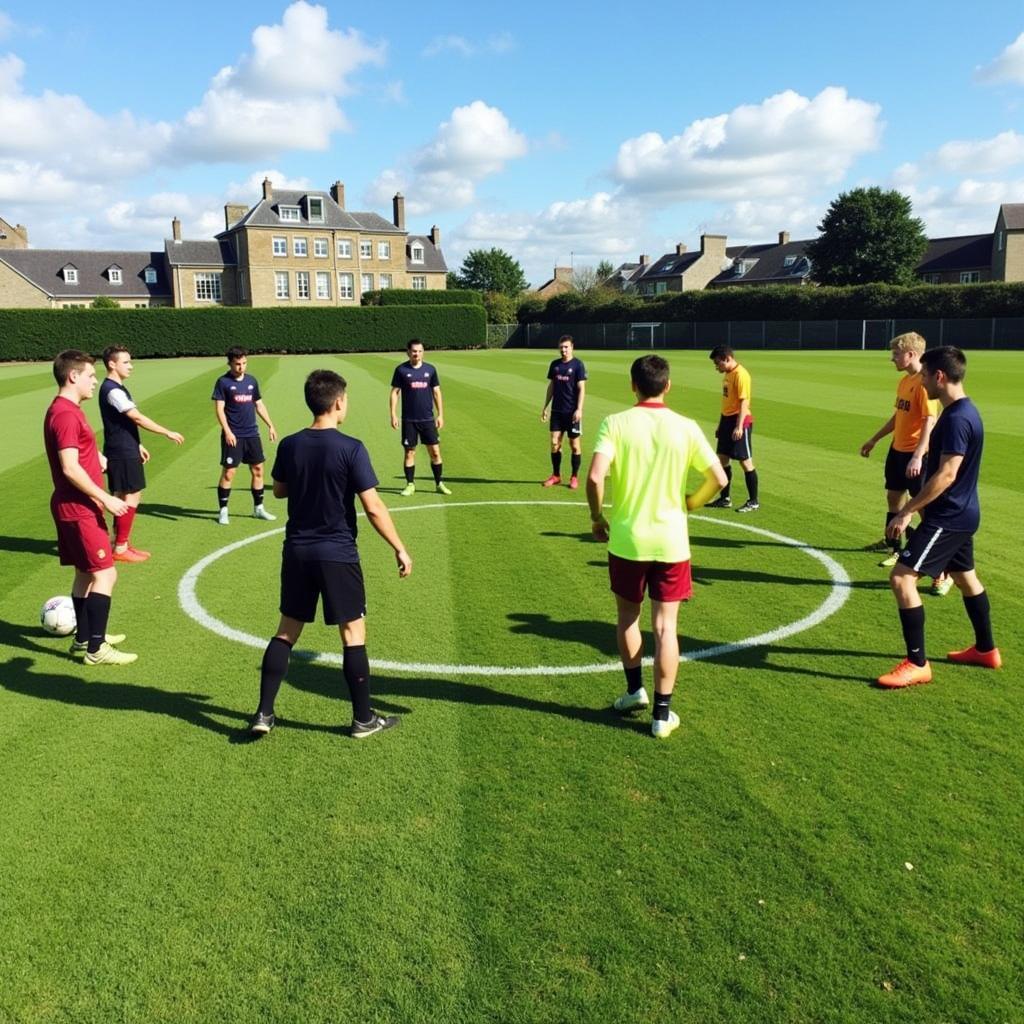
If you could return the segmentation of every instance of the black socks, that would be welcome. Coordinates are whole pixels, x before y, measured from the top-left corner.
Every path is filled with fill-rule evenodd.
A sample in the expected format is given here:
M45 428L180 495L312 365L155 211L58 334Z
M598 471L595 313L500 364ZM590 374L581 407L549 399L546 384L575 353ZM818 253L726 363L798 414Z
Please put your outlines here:
M403 466L406 482L410 484L414 483L415 467L413 464L412 466Z
M439 484L441 482L443 470L443 463L440 462L436 463L431 463L431 467L435 484Z
M624 667L624 671L628 694L634 694L642 688L642 666L638 665L632 668Z
M231 491L232 489L218 486L217 491L219 507L222 508L227 508Z
M581 455L576 453L571 453L571 475L575 477L579 475L579 471L581 463Z
M269 641L263 657L261 668L259 713L266 716L273 714L275 700L282 681L287 671L292 647L287 641L279 637L274 637Z
M562 456L561 451L551 452L551 462L553 475L558 476L560 475Z
M265 487L255 488L254 486L251 490L254 508L255 508L263 504Z
M667 721L669 717L670 705L672 694L665 694L655 693L654 700L653 719L656 721Z
M744 472L745 481L749 499L753 504L758 504L758 477L756 469Z
M907 652L907 660L920 668L926 664L925 649L925 616L924 607L920 605L913 608L899 608L899 614Z
M984 653L993 650L995 646L992 633L989 601L986 590L979 594L971 596L963 595L963 602L964 606L975 632L975 648L980 652Z
M343 674L349 688L354 720L365 724L373 719L373 714L370 704L370 690L369 686L370 668L365 645L343 647Z
M731 464L723 467L727 480L726 484L722 489L720 493L720 498L727 499L730 497L730 493L732 478L732 467Z
M85 599L86 616L89 628L88 645L88 653L97 653L104 642L111 604L111 596L103 594L99 594L93 591Z
M76 616L76 624L75 643L87 643L89 639L89 619L87 609L87 598L71 596Z

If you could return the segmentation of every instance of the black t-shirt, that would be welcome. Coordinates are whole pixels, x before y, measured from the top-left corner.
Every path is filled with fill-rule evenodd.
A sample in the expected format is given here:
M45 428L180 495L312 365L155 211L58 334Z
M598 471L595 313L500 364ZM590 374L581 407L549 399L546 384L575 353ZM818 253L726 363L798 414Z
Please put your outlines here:
M549 368L547 379L553 381L552 398L552 412L564 414L572 414L578 406L578 382L587 380L586 368L580 359L574 357L565 363L560 357L552 361Z
M140 435L137 425L125 414L136 407L127 389L115 380L108 378L101 383L99 402L104 431L103 453L106 457L116 459L139 458Z
M300 559L358 563L355 495L379 485L367 452L361 441L335 430L306 429L280 440L271 476L288 486L288 513L285 546Z
M245 373L240 380L236 379L228 372L217 379L211 398L225 402L225 414L229 428L236 438L259 436L255 404L261 397L259 386L255 378Z
M977 489L983 445L983 425L977 408L969 398L965 397L954 402L942 411L930 436L925 481L936 472L943 454L963 455L963 459L953 482L941 495L922 510L922 518L930 526L936 526L953 531L973 532L978 528L980 521L980 506Z
M401 420L420 422L433 419L433 388L439 387L439 380L435 366L425 362L413 369L411 362L407 361L395 368L391 384L392 388L401 388L402 404Z

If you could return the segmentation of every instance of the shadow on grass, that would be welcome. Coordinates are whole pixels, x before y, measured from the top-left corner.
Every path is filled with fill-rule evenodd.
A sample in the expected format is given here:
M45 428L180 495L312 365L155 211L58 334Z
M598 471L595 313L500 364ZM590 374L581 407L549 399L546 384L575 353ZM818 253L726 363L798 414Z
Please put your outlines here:
M617 649L614 624L610 621L578 620L557 620L546 614L523 612L509 612L506 617L516 625L509 626L509 632L522 635L531 635L564 642L586 644L608 657L617 657Z
M57 545L55 540L47 540L36 538L24 537L0 536L0 551L53 555L57 554Z
M445 473L443 480L446 484L456 485L471 484L498 485L503 484L526 485L533 484L540 486L541 480L536 478L527 480L520 480L492 477L485 478L477 477L451 476ZM433 480L428 467L417 465L416 481L417 487L433 488ZM402 481L401 487L405 485L404 476L396 475L392 478Z
M174 521L184 518L214 520L217 516L216 502L209 508L203 509L185 508L171 505L146 502L144 498L138 510L139 515Z

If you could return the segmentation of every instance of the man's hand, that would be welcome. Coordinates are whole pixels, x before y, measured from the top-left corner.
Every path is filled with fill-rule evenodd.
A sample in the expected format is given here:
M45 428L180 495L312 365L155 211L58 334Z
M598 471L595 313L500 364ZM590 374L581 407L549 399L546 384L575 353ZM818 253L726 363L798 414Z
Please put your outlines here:
M540 414L540 418L541 422L547 422L549 413L547 407L545 407Z
M390 420L392 429L394 430L398 428L398 420L396 416L392 415Z
M732 441L738 441L742 438L743 434L743 430L742 426L738 425L733 430L731 434Z
M141 444L139 446L139 452L142 463L145 464L150 460L151 456L149 451Z
M108 461L106 457L102 452L98 452L98 456L101 473L105 473L107 469L108 465Z
M602 516L599 520L592 521L591 528L594 539L603 543L607 543L609 536L609 525L606 519Z
M579 409L576 409L573 414L572 421L575 423L580 423L582 414Z
M913 514L900 510L890 522L886 530L887 536L893 539L899 538L910 524Z
M226 429L224 431L224 438L225 442L228 447L237 447L237 438L230 430Z
M112 495L106 494L101 500L103 505L110 513L116 517L120 517L129 511L129 506L127 502Z
M442 430L444 426L443 416L438 415L435 421L436 427L438 431Z
M914 455L910 460L907 467L906 474L907 478L915 478L921 475L923 459L920 455Z
M400 549L396 554L396 560L400 578L404 578L410 575L412 571L412 560L408 553L404 549Z
M875 445L874 441L869 440L862 445L860 449L860 455L865 458L869 457L872 450Z
M271 425L268 429L268 433L269 439L272 443L277 441L277 433L275 428Z

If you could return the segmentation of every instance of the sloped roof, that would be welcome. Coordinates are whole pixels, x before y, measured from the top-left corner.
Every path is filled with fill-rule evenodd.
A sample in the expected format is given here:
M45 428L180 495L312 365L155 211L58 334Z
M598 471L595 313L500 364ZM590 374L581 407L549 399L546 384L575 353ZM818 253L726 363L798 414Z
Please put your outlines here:
M924 256L915 269L918 274L962 270L990 268L992 261L993 233L986 234L930 239Z
M411 273L430 273L437 272L446 273L448 268L441 249L435 246L429 236L409 235L406 247L407 265L407 271ZM411 259L411 248L414 243L422 244L424 251L424 257L423 262L413 263Z
M164 254L159 252L97 251L91 250L0 249L0 260L52 297L67 299L73 297L90 298L100 295L125 298L171 297L171 288L165 272ZM61 269L71 263L78 271L78 285L72 285L64 281ZM116 264L123 270L123 284L114 284L107 277L107 269ZM156 283L145 283L144 270L150 267L156 271Z
M274 190L271 201L261 199L238 223L216 237L223 238L243 227L305 227L312 231L318 228L370 232L380 234L406 234L404 230L374 212L343 211L328 192L292 190ZM305 201L308 197L322 198L324 207L324 221L311 222L308 218L308 207ZM280 206L299 207L300 219L296 221L282 221L278 213Z
M642 274L634 276L633 280L640 280L641 278L645 281L655 278L666 278L678 276L684 273L686 269L699 259L702 254L698 251L680 254L674 253L666 254L647 267Z
M784 243L767 243L726 247L726 254L729 258L755 261L745 274L739 275L731 268L721 272L708 283L712 286L746 284L782 283L787 282L797 283L809 278L811 271L810 261L806 259L806 248L811 240L796 240ZM791 266L786 267L786 259L792 257Z
M165 239L165 251L168 262L173 266L182 265L220 267L233 266L237 263L231 241L218 236L218 240L183 240Z
M1005 225L1007 230L1024 230L1024 203L1016 204L1001 204L1000 211L1002 212Z

